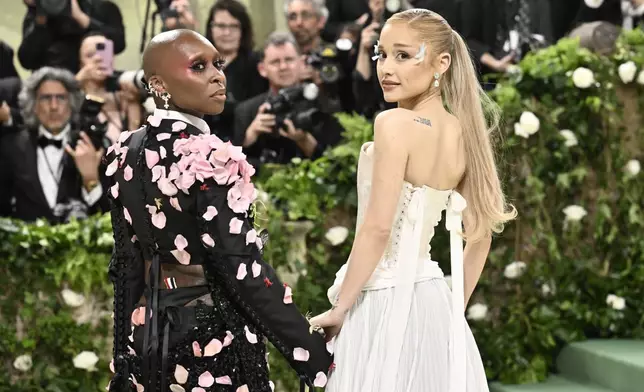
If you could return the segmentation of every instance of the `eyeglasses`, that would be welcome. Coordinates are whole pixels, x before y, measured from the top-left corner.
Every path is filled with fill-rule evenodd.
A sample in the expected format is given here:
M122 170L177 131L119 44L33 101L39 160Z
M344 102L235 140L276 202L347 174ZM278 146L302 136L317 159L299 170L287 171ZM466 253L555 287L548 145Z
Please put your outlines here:
M45 103L50 103L54 100L55 100L60 103L67 103L69 98L67 94L42 94L37 97L38 102Z
M217 29L222 31L227 30L231 31L232 32L238 32L241 30L241 26L242 25L238 24L212 23L211 24L211 28Z
M287 19L290 21L295 21L299 18L300 18L305 21L317 18L317 15L312 12L304 11L300 13L292 12L287 14Z

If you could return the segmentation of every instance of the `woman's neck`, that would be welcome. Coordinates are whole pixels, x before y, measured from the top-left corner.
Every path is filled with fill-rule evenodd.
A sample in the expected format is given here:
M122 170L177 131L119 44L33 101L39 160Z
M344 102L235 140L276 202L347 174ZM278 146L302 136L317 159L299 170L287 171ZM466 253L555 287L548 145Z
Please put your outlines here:
M407 109L413 111L422 111L427 110L436 114L437 110L444 109L442 98L440 94L433 93L428 95L422 95L403 101L398 102L398 107Z

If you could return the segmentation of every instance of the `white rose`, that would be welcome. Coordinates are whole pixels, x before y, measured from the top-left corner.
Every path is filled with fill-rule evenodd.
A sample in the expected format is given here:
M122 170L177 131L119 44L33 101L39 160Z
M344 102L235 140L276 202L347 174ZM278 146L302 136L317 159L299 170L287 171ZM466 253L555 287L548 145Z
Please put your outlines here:
M606 299L606 303L614 309L617 310L621 310L625 309L625 299L614 294L609 294Z
M477 303L470 306L467 311L467 318L471 320L481 320L485 318L487 314L488 309L487 305L479 303Z
M592 86L595 82L593 73L589 68L579 67L573 72L572 77L573 82L576 87L584 89Z
M629 83L633 81L635 77L637 71L637 67L633 61L629 61L622 64L618 67L618 72L619 76L623 83Z
M637 83L641 85L644 85L644 70L641 70L638 75L637 79Z
M524 111L521 115L519 122L520 126L530 135L535 134L539 130L540 126L540 121L538 117L533 113L528 111Z
M335 226L327 231L325 237L334 247L341 244L348 238L349 231L346 227L340 226Z
M96 370L95 366L99 359L97 355L93 352L89 351L83 351L73 358L74 367L81 369L84 369L88 371L92 371Z
M576 136L572 131L568 129L563 129L565 130L560 130L559 133L565 140L564 144L565 144L566 147L570 147L575 146L578 144L578 140Z
M579 221L587 215L587 211L582 206L574 205L570 205L563 209L563 211L566 216L566 220L569 221Z
M604 0L584 0L586 5L590 8L597 8L601 6Z
M14 359L13 366L18 370L24 372L29 371L32 367L33 364L31 355L26 354L18 356L15 360Z
M527 138L526 139L530 137L530 134L522 127L520 123L515 123L514 126L514 131L515 135L525 138Z
M624 169L628 175L632 176L636 176L640 172L641 168L641 164L638 160L632 159L633 160L629 160Z
M85 300L84 296L69 289L64 288L61 293L64 302L67 306L74 307L78 307L84 304Z
M523 273L527 265L524 262L520 261L514 261L505 267L504 272L504 276L509 279L515 279L521 276Z

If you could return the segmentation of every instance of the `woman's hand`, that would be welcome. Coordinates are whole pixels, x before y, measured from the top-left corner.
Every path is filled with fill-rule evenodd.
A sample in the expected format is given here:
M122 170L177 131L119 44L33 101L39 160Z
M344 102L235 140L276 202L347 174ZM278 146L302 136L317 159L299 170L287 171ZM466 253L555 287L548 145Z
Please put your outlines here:
M310 324L314 326L318 326L324 329L325 334L325 338L327 342L329 341L339 334L345 319L346 313L336 308L332 308L326 312L314 317L310 320Z

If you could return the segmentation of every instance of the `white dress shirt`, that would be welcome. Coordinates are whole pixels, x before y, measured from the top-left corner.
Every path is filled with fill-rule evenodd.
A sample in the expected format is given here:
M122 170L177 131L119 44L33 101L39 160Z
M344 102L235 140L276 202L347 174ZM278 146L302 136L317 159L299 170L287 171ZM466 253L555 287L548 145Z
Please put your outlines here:
M39 179L45 196L50 207L53 209L57 203L57 197L59 189L59 185L63 170L62 164L65 152L64 148L58 148L52 145L49 145L43 148L39 146L37 148L37 166ZM67 125L59 134L55 135L48 131L42 126L39 127L39 136L54 140L61 140L64 145L69 142L70 125ZM85 202L91 207L101 198L103 191L100 181L97 186L88 193L84 187L82 189L82 196Z

